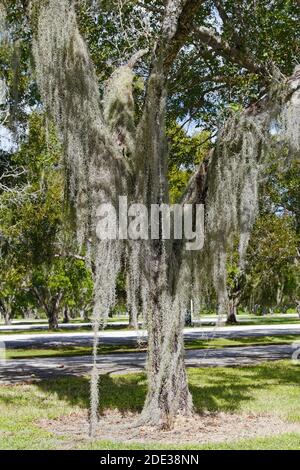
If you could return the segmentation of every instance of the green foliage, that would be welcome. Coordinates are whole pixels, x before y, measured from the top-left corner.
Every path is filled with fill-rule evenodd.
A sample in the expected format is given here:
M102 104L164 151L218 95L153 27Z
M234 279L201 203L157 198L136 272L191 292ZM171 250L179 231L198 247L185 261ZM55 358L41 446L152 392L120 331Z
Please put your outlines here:
M52 307L56 307L56 315L64 307L76 310L89 310L92 296L93 284L91 274L78 254L76 244L73 240L64 201L64 177L61 161L61 150L53 126L45 120L44 114L32 113L29 120L29 129L17 152L7 156L7 164L3 169L8 175L6 179L7 190L0 191L0 209L1 259L0 300L14 306L14 310L18 312L23 309L43 309L48 314Z
M46 134L44 116L37 114L32 114L29 121L29 129L28 136L21 145L19 150L10 157L9 172L16 175L7 183L10 190L0 193L1 202L0 207L0 214L2 238L6 240L9 251L13 250L16 258L22 263L28 264L37 263L53 256L54 242L63 219L63 175L59 166L60 162L60 148L55 138L53 129L49 129L49 140Z
M193 121L212 129L219 127L220 121L225 119L231 106L244 107L253 103L266 92L266 82L271 79L274 66L287 76L291 74L295 65L299 62L300 45L299 26L299 3L295 0L282 1L262 0L225 0L219 3L212 0L204 3L199 14L195 20L199 26L206 26L214 29L217 34L221 33L221 38L246 57L252 56L257 64L264 66L266 70L258 74L248 70L239 64L232 57L221 57L219 53L204 46L197 36L197 29L190 37L190 47L186 47L180 54L174 67L170 86L169 111L174 119L191 117ZM216 8L218 4L222 6L216 15Z
M91 307L93 288L93 283L90 271L86 267L84 261L73 258L64 257L62 258L54 258L50 265L46 264L41 264L34 269L31 280L31 287L36 293L37 301L40 302L40 307L44 307L45 302L51 304L51 299L55 298L59 298L59 307L60 311L64 306L77 311L84 310L90 311Z
M7 32L5 41L0 42L0 77L5 81L8 91L8 95L5 105L9 113L9 118L5 125L17 134L25 133L28 117L28 107L32 107L36 105L39 99L37 88L32 76L31 59L31 47L32 35L27 14L24 8L24 1L20 0L4 1L6 9L6 26Z
M296 260L299 241L296 236L293 225L293 220L287 216L281 217L275 214L270 214L259 217L254 230L248 253L247 278L245 293L249 290L248 294L252 300L252 304L256 304L266 307L273 307L279 305L291 305L295 302L300 294L299 288L300 274L299 265Z
M170 199L172 203L178 202L182 196L186 188L190 178L199 164L201 163L211 145L210 143L209 134L206 132L200 132L190 136L187 133L178 123L171 122L167 133L170 145L169 168L168 174L170 191Z

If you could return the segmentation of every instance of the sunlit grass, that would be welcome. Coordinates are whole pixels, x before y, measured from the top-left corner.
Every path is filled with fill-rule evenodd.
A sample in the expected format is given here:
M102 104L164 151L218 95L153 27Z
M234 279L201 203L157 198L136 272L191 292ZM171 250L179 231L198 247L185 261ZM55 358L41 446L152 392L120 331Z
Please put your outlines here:
M284 420L300 422L300 381L299 366L293 364L289 361L278 361L252 366L208 369L210 368L189 369L188 374L196 412L210 411L260 413L276 414ZM0 386L0 449L57 449L65 447L68 436L55 435L42 429L39 424L40 419L53 419L86 409L89 405L89 379L85 377L64 377L66 378L48 380L32 385ZM140 412L146 395L146 379L143 373L118 376L102 376L100 382L101 408ZM176 448L195 449L300 449L300 435L294 433L276 436L252 439L223 444L201 445L192 442L188 445L176 446ZM89 444L88 441L84 444L74 444L74 449L78 447L104 449L160 449L175 448L158 443L153 445L132 444L128 445L103 441Z

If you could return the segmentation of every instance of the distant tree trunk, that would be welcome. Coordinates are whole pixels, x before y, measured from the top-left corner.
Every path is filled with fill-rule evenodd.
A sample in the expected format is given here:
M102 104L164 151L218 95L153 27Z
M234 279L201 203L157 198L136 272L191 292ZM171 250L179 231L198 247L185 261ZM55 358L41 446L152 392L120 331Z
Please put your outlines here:
M243 286L242 279L244 279L240 276L236 280L233 287L230 289L228 297L228 302L227 306L228 310L227 315L227 319L226 323L230 325L238 324L238 320L237 315L238 311L238 307L240 303Z
M131 309L129 311L129 328L131 328L137 330L138 328L138 318L136 312Z
M278 284L276 294L276 307L278 307L282 304L283 294L283 287L284 289L283 283L280 282L280 280L278 280Z
M9 302L7 302L3 300L1 300L0 303L0 310L2 315L4 319L5 325L11 325L12 321L12 310L10 305Z
M58 329L58 317L56 309L51 309L47 311L48 321L49 326L49 330L54 330Z
M229 299L228 306L228 314L226 323L229 324L233 325L238 323L237 318L237 306L236 299Z
M6 310L4 313L4 317L5 325L11 325L12 321L11 317L11 313L10 312Z
M300 301L299 299L296 303L296 310L299 317L300 319Z
M90 322L90 318L89 315L88 310L84 310L83 313L83 317L84 321L89 322Z
M65 307L63 313L63 322L64 324L68 324L70 321L69 315L69 311L68 307Z
M32 313L31 309L27 308L26 307L23 311L24 318L26 319L30 319L32 317Z
M62 293L60 292L54 295L53 295L46 289L40 290L34 287L33 292L40 305L44 310L47 316L48 320L49 329L52 330L58 329L58 317L61 299L62 299Z

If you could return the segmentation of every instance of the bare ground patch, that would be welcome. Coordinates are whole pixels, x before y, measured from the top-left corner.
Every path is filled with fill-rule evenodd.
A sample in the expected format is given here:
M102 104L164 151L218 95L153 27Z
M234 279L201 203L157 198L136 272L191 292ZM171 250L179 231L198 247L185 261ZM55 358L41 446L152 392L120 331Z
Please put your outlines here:
M300 423L288 423L278 416L262 414L208 413L187 418L177 418L172 430L165 430L159 427L148 426L136 427L136 423L138 415L134 413L121 414L118 410L110 410L100 417L96 440L107 440L125 443L162 443L171 445L221 443L251 438L278 435L284 433L300 432ZM89 440L88 434L89 428L87 412L79 412L53 420L41 420L38 424L52 433L67 436L68 445L72 446Z

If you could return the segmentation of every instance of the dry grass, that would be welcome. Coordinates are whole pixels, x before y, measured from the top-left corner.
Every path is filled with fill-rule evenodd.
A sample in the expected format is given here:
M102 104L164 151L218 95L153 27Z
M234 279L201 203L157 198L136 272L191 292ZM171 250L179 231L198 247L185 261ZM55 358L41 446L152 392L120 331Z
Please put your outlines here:
M164 444L174 445L189 443L200 444L227 443L235 440L277 436L283 433L300 433L300 423L288 423L278 416L265 414L243 414L219 412L202 414L187 418L179 417L175 420L173 428L169 431L160 427L145 426L137 427L136 425L138 414L132 413L121 414L118 410L110 410L100 417L98 430L95 439L127 444L136 443L148 444L160 442ZM88 417L86 412L72 413L72 414L51 420L42 420L38 423L43 429L56 435L67 435L74 446L74 442L82 444L88 441Z

